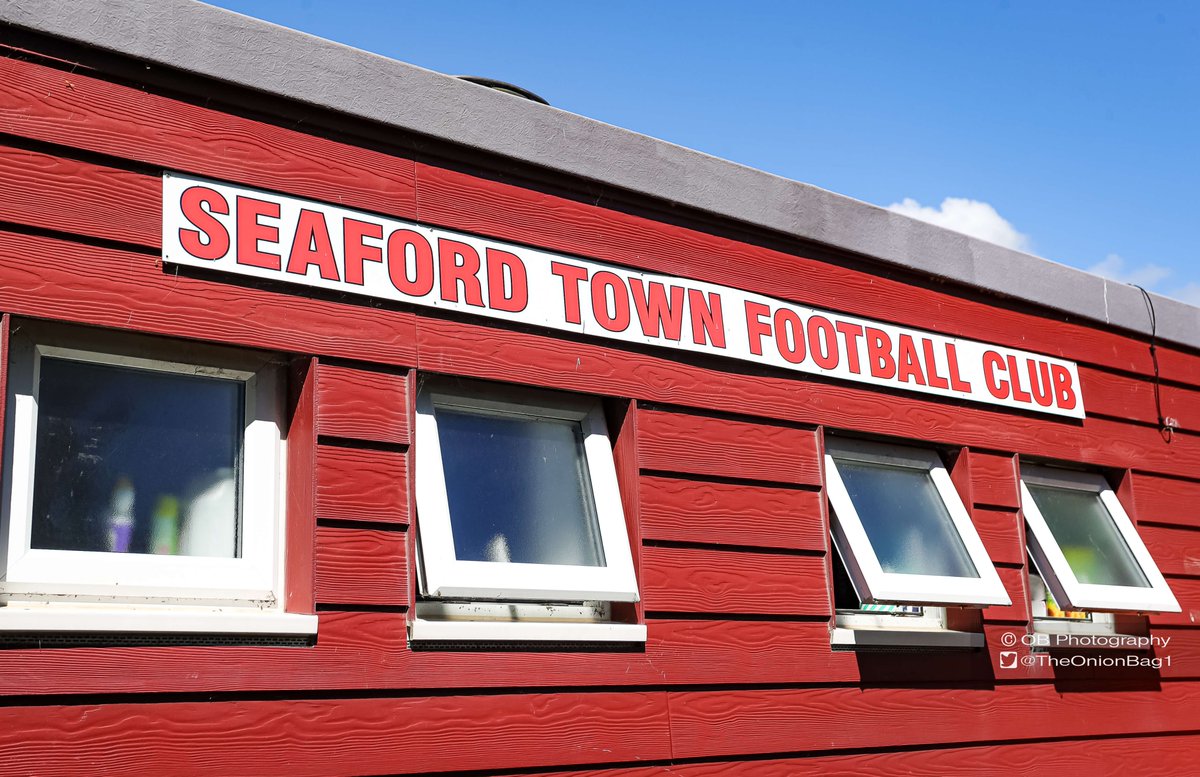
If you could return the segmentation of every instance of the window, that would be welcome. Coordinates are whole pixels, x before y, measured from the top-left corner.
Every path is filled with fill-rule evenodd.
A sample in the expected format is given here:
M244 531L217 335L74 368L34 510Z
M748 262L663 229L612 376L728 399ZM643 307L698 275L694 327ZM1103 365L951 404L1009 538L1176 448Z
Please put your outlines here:
M422 594L412 632L414 639L553 639L644 640L644 626L613 621L611 602L636 602L638 594L610 442L600 402L533 390L502 389L475 383L442 381L425 386L418 395L416 431L416 481Z
M966 604L970 605L1009 604L1008 597L938 454L926 449L848 440L827 440L825 461L828 497L832 508L831 528L835 545L859 600L865 604Z
M0 628L67 630L176 630L310 633L316 625L312 617L281 618L282 506L281 375L270 359L260 354L41 324L16 326L10 339L2 539L3 543Z
M1027 547L1046 590L1047 618L1059 613L1079 612L1081 620L1088 611L1115 612L1162 611L1177 612L1181 609L1108 482L1098 474L1024 464L1021 469L1021 499L1027 527Z

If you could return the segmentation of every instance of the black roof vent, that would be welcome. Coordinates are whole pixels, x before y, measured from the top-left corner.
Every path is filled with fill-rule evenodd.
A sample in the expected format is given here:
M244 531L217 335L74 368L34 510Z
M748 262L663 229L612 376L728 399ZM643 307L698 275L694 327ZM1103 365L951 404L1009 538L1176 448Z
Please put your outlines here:
M460 75L456 77L462 80L510 94L548 106L549 102L540 96L524 88L499 80L476 76Z

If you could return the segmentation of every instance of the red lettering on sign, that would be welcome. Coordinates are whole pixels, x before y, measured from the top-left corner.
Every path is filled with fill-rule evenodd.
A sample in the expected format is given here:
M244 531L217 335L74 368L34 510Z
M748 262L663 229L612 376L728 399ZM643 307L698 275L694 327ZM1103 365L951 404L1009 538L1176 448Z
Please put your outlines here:
M662 337L676 341L681 340L685 288L672 285L668 296L667 288L663 283L655 281L645 283L639 278L632 276L629 280L634 306L638 316L643 334L648 337Z
M901 332L898 342L899 355L898 360L898 379L902 382L911 382L924 386L926 383L916 346L912 336Z
M949 369L950 389L969 393L972 389L970 382L962 379L960 372L959 363L957 357L956 345L952 343L946 343L946 352Z
M587 279L587 269L573 265L557 262L551 262L551 273L558 276L562 279L563 286L565 318L568 323L581 324L581 319L579 283Z
M762 356L762 337L771 333L771 325L762 321L763 316L770 316L770 308L763 304L747 300L745 304L745 309L748 343L751 353Z
M998 399L1007 399L1010 393L1008 381L1001 378L1005 373L1004 359L997 353L989 350L984 353L982 359L985 383L992 396Z
M488 282L488 305L493 309L508 312L519 312L524 310L528 303L528 291L527 272L523 261L517 256L509 252L488 247L485 251Z
M693 341L700 346L707 341L717 348L722 349L726 348L721 296L716 292L709 292L705 302L705 294L696 289L688 289L688 305L690 313Z
M390 280L394 287L403 294L415 297L424 297L432 291L436 278L432 248L425 236L412 230L398 229L390 234L387 243L387 266ZM410 277L408 270L409 248L412 248L413 272Z
M924 358L924 364L928 385L935 388L944 389L949 388L949 382L937 372L937 365L934 350L934 344L931 338L925 337L921 341Z
M213 214L229 215L229 206L227 200L219 193L207 187L194 186L185 190L181 196L180 207L183 215L197 230L180 229L178 234L181 245L188 253L198 259L207 260L218 260L229 251L230 237L226 228Z
M826 317L814 315L809 318L806 327L809 351L815 364L822 369L832 370L837 368L840 360L838 345L833 325Z
M847 359L849 371L855 374L860 374L861 370L858 341L864 331L861 325L840 321L835 323L836 331L843 336L843 345Z
M872 376L884 379L893 379L896 374L896 363L891 351L891 339L886 332L872 327L866 327L865 332L869 367Z
M480 258L477 251L469 244L444 238L438 238L438 250L441 300L454 303L459 302L459 288L461 284L464 299L466 304L476 307L484 307L481 283L478 276L481 269Z
M1016 358L1014 355L1008 355L1006 361L1007 361L1009 378L1012 386L1012 398L1018 402L1029 403L1032 398L1030 393L1021 386L1021 379Z
M1050 365L1046 362L1040 360L1026 359L1030 381L1030 386L1034 401L1040 406L1047 407L1053 405L1053 390L1050 372Z
M237 263L276 271L280 271L281 257L277 254L261 251L259 247L259 241L265 241L275 244L279 243L279 229L277 225L263 224L258 220L263 217L279 219L281 206L277 203L238 195L236 199L237 221Z
M340 279L327 224L323 212L303 209L300 212L290 252L286 271L291 274L306 276L310 266L316 265L322 278L326 280L336 281Z
M787 308L779 308L773 318L777 348L783 358L791 363L798 364L804 361L806 351L804 337L803 322L799 315Z
M1050 365L1054 387L1054 391L1058 406L1065 410L1075 409L1077 402L1077 395L1073 383L1073 378L1070 372L1064 367L1057 364Z
M380 223L367 222L345 217L343 221L343 241L344 247L345 279L348 284L364 285L364 265L365 261L383 262L382 247L364 244L365 237L380 241L383 236L383 227Z
M621 332L626 330L630 323L630 313L628 292L621 278L614 273L606 271L599 271L592 276L590 282L593 316L602 327L611 332ZM611 299L612 308L608 307Z

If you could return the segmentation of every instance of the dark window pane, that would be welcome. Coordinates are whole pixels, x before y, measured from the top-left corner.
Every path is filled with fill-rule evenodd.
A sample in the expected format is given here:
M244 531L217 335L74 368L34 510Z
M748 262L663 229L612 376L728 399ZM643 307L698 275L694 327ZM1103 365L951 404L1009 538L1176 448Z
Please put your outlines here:
M579 424L564 421L522 418L438 407L436 413L456 556L460 560L591 566L605 566Z
M926 470L836 458L838 471L884 572L974 578L980 577L929 474Z
M1077 580L1084 584L1116 585L1147 588L1151 586L1118 530L1113 519L1097 492L1026 484L1037 506Z
M228 557L238 556L238 469L242 440L244 384L240 382L96 364L45 357L40 363L32 538L32 548Z

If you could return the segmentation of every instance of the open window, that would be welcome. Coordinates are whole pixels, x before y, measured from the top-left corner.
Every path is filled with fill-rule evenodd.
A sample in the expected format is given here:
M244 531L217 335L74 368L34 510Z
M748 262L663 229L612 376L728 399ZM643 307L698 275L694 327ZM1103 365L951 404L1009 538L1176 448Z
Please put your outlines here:
M842 439L826 441L826 485L832 510L831 528L835 545L855 591L863 604L952 604L980 606L1011 603L938 454L929 449Z
M281 431L283 370L266 354L39 323L22 323L10 337L3 511L0 520L3 572L0 584L0 629L30 631L103 631L313 633L314 618L282 612L283 446Z
M1021 469L1021 500L1027 528L1027 547L1045 590L1046 617L1063 620L1110 621L1092 613L1117 612L1180 612L1180 607L1110 485L1100 474L1024 464Z
M548 640L643 641L645 627L614 618L614 603L637 602L638 592L608 432L600 400L529 389L504 388L480 383L431 380L422 387L417 402L416 439L416 490L420 552L420 585L422 596L411 631L413 640Z

